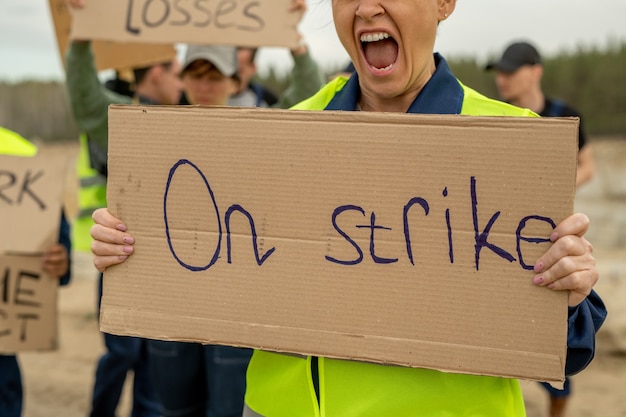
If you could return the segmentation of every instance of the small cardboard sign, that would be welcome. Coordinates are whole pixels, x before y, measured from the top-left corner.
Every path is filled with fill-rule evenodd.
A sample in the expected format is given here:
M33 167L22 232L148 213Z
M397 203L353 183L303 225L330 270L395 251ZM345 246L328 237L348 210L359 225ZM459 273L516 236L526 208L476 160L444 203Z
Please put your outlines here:
M176 50L169 40L164 44L125 43L106 41L99 41L93 42L93 47L97 70L115 69L119 70L144 67L152 64L170 61L176 57ZM67 0L49 0L49 4L56 35L61 62L65 66L65 58L71 31L72 17L67 5ZM95 0L88 4L99 2ZM106 4L106 1L98 1Z
M0 155L0 353L13 354L20 351L35 350L52 350L57 348L57 293L58 281L42 271L41 254L58 241L61 214L69 161L67 156L41 151L36 157L25 157Z
M58 241L61 213L64 195L68 165L68 157L60 155L50 155L43 152L35 157L25 157L0 155L0 231L0 254L8 253L19 254L31 254L42 253Z
M41 257L37 255L22 255L18 256L0 255L0 354L14 354L21 351L44 350L53 350L58 347L57 314L57 295L58 281L44 273L41 266Z
M106 332L152 338L230 345L457 372L552 381L563 381L567 330L567 294L533 286L533 263L548 247L553 226L572 213L575 187L577 119L552 119L416 115L357 112L313 112L231 108L112 106L109 113L109 170L107 198L111 212L123 219L136 239L134 254L125 262L106 271L100 328Z
M216 44L257 47L264 46L287 47L292 48L298 46L297 24L301 16L297 13L287 11L292 0L219 0L215 1L145 0L92 0L82 10L73 10L72 38L81 39L94 39L124 42Z

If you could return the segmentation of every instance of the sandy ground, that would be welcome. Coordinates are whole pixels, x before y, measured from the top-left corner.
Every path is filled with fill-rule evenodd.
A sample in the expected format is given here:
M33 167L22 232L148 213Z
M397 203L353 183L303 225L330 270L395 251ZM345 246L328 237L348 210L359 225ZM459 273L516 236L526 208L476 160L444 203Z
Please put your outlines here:
M51 416L84 417L88 415L96 363L103 350L102 337L98 330L95 312L96 272L91 263L90 255L77 252L74 256L74 276L71 285L59 290L60 350L53 352L23 353L19 355L22 368L25 391L25 402L24 417L47 417ZM568 417L626 417L626 402L624 395L626 388L626 355L610 351L607 343L603 343L602 332L599 336L597 354L593 363L582 373L573 378L574 394L570 402ZM547 417L547 396L537 383L522 381L522 387L525 393L529 417ZM118 413L120 417L129 416L129 390L126 388Z

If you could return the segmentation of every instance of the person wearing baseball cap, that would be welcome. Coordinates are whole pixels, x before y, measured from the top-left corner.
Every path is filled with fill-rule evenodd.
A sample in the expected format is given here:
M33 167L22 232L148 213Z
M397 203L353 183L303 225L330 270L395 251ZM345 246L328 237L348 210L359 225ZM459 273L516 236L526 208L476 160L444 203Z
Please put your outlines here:
M519 41L510 44L504 51L501 57L497 60L489 62L485 67L486 71L494 70L496 74L495 81L501 99L516 106L529 109L543 117L576 117L580 118L578 144L579 148L578 158L576 185L580 186L590 180L594 173L594 162L591 148L588 144L581 115L576 109L563 101L558 99L547 97L544 93L541 85L544 69L541 56L536 47L527 42Z
M496 69L496 70L504 72L511 73L526 65L533 66L541 63L541 57L536 48L528 42L515 42L508 46L499 60L490 62L486 67L486 70Z
M236 48L231 46L211 45L197 45L193 44L188 46L183 65L181 75L184 87L186 103L194 105L227 105L229 98L238 91L239 79L237 73L237 55Z

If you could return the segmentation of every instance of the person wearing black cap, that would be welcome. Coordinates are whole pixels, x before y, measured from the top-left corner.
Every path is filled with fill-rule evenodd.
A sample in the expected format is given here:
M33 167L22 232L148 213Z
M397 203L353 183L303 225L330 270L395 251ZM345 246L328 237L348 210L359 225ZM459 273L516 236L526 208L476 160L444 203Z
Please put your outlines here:
M594 162L591 148L588 144L583 127L582 118L578 111L562 101L546 97L542 89L541 82L543 74L543 66L541 57L537 49L531 44L527 42L516 42L509 45L498 60L488 63L484 69L496 71L496 83L500 96L503 100L519 107L528 108L543 117L552 117L571 116L580 118L579 133L579 147L576 185L580 186L590 180L594 172Z

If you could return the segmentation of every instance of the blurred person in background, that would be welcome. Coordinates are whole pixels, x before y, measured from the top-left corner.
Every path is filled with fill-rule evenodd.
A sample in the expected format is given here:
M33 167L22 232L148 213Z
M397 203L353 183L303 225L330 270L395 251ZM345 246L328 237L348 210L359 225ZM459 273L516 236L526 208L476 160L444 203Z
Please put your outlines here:
M89 162L79 170L80 181L98 177L96 173L106 178L107 173L108 125L108 105L113 104L177 104L182 91L182 83L180 79L180 63L175 59L132 70L134 81L131 90L127 84L117 82L109 86L121 85L126 87L113 92L100 83L90 40L72 40L68 49L66 59L66 85L72 113L83 136L81 140L83 160ZM148 351L145 339L103 333L105 350L97 364L91 403L90 417L114 417L129 370L133 372L132 417L159 417L159 409L148 366ZM82 187L78 194L83 201L89 192L92 197L103 198L106 194L104 181L88 189ZM97 312L99 317L103 275L99 274ZM69 0L70 8L81 8L85 6L85 0ZM81 241L90 237L75 234L81 247L90 243ZM107 204L96 200L90 201L90 205ZM81 209L87 209L86 200L81 202ZM86 147L89 155L83 155Z
M300 45L290 50L294 65L290 75L290 82L285 92L277 98L260 84L253 81L253 77L257 75L257 69L255 61L258 52L258 48L241 47L237 48L238 68L238 73L240 85L236 93L229 101L229 105L240 107L269 107L286 109L316 93L325 82L325 78L317 63L310 55L308 47L301 37ZM302 6L304 14L305 8L304 1Z
M298 46L289 50L294 64L289 77L290 81L285 91L278 97L262 85L253 79L257 74L256 58L260 48L241 46L237 48L237 72L236 76L238 83L236 90L229 98L227 105L237 107L268 107L285 109L315 94L325 82L325 78L316 61L312 57L307 46L300 33ZM304 14L307 8L305 0L292 0L289 11ZM182 97L181 104L202 104L192 102L187 96L187 90Z
M0 354L0 417L18 417L22 416L23 400L23 389L20 368L16 355ZM43 271L54 279L58 279L60 285L67 285L71 277L71 250L70 227L62 209L59 232L58 243L46 250L40 259ZM0 155L8 155L22 157L31 157L36 155L38 150L36 146L16 132L0 127Z
M576 117L580 118L578 144L578 163L576 185L580 186L590 180L594 173L594 163L593 154L583 127L582 117L578 111L566 103L557 99L546 97L542 88L542 80L544 69L541 57L537 49L531 44L527 42L516 42L509 45L498 60L487 64L486 71L495 70L496 85L501 99L516 106L529 109L543 117Z

